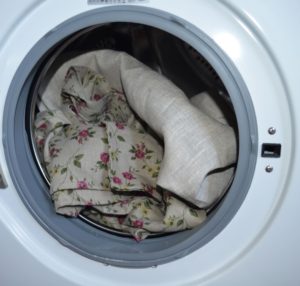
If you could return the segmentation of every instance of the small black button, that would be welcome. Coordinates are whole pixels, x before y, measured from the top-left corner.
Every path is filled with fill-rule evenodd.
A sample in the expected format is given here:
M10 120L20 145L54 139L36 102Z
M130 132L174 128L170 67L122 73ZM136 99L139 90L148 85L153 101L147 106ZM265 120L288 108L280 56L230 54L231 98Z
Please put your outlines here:
M262 149L261 156L264 157L275 158L279 158L281 155L281 144L267 143L263 143L262 145Z

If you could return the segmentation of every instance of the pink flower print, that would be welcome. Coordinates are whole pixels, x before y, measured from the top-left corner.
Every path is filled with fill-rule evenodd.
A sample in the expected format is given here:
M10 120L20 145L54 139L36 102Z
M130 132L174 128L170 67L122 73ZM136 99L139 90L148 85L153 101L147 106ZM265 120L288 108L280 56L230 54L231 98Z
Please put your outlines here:
M44 122L37 128L40 129L47 129L48 125Z
M145 152L143 150L139 149L137 149L135 153L136 158L141 159L143 159L145 155Z
M54 147L50 149L49 154L50 152L50 157L54 158L55 156L56 158L60 150Z
M117 100L119 101L126 102L125 98L124 93L114 89L115 90L113 90L116 96L117 96Z
M80 189L87 189L88 188L88 184L86 180L87 179L83 179L85 180L77 181L77 188Z
M90 134L88 130L86 129L82 130L78 133L78 135L77 140L79 144L82 144L83 143L83 139L87 140L87 139Z
M79 133L79 136L83 138L85 138L89 136L89 131L87 129L83 129L85 130L81 130Z
M109 154L106 152L104 152L100 154L100 160L105 164L107 164L109 161Z
M132 173L125 171L127 172L123 172L122 174L125 179L130 180L135 179L135 178L132 174Z
M125 219L125 217L124 216L120 216L116 219L118 219L118 223L122 225L124 223Z
M139 219L132 221L133 228L134 227L139 228L143 228L143 221L141 220L137 220Z
M125 200L121 200L120 203L120 207L123 207L124 205L128 205L130 201L127 199L123 199Z
M121 185L122 183L122 181L119 177L115 176L113 178L113 182L116 184Z
M85 205L86 207L90 207L94 205L91 199L90 201L86 202Z
M125 124L120 122L117 122L116 125L117 128L121 130L123 130L125 126Z
M136 144L135 155L136 158L140 159L144 159L145 155L145 145L142 141L140 144Z
M93 99L96 101L98 101L102 99L103 97L103 95L98 94L94 94Z
M129 152L134 154L135 155L131 158L134 160L135 159L144 159L146 154L153 152L154 151L151 151L147 150L145 145L142 141L140 144L135 144L135 146L132 145L130 150L129 151Z
M85 101L81 100L77 102L76 103L76 108L79 113L82 108L86 108L87 107L87 103Z
M150 194L153 194L154 190L155 190L152 186L148 185L144 185L144 191Z
M37 141L37 145L41 147L42 146L44 145L45 141L44 139L41 139Z

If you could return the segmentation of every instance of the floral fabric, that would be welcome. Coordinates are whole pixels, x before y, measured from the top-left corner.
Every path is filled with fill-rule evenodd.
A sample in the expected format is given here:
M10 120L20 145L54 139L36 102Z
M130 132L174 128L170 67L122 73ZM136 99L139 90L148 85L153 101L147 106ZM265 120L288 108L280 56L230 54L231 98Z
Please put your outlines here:
M191 228L203 222L206 217L205 211L186 203L166 190L158 187L157 182L163 158L163 143L148 130L144 122L139 119L131 109L122 90L111 87L110 83L100 74L84 66L72 66L67 71L60 94L55 97L61 101L55 108L47 107L36 115L35 124L35 138L42 162L47 170L50 181L50 191L54 204L57 213L69 216L76 216L83 211L86 216L99 223L108 227L130 233L138 240L144 239L150 233L157 233L178 231Z
M151 127L146 131L153 135L153 130L164 144L164 152L157 180L157 185L201 208L210 209L223 195L231 184L234 174L238 147L236 133L226 120L228 113L233 111L223 109L227 104L219 98L215 101L212 96L204 92L189 99L185 94L170 81L158 73L150 69L134 58L123 52L108 50L99 50L85 53L66 62L56 71L43 92L41 92L41 99L37 105L40 111L62 110L61 91L65 85L64 77L72 66L86 66L104 76L113 88L126 93L126 99L134 113Z

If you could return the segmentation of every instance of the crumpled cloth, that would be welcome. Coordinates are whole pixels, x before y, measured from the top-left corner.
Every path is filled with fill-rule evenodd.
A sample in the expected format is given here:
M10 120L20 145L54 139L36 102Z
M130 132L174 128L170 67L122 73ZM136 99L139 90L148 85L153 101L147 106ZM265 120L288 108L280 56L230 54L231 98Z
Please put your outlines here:
M157 190L157 178L159 173L163 152L162 146L149 134L131 111L123 93L112 88L104 77L86 67L78 66L73 66L67 72L61 94L62 105L60 109L44 111L37 114L35 122L35 138L42 157L50 178L50 191L57 213L70 216L77 216L85 208L84 215L97 222L108 227L130 233L138 240L144 239L151 232L158 233L171 232L191 228L201 223L206 217L205 211L189 206L166 191Z
M50 189L57 213L75 216L85 207L91 207L89 214L92 219L110 227L132 233L139 240L144 238L151 232L162 232L175 231L193 227L203 222L206 216L205 212L179 199L179 196L199 207L208 207L218 199L229 186L235 169L229 166L236 161L236 141L234 131L228 125L219 108L208 94L200 94L189 101L182 92L169 81L125 53L103 50L80 56L65 63L55 74L42 95L35 123L35 135L37 144L51 180ZM151 135L152 131L145 128L144 121L158 134L158 138Z

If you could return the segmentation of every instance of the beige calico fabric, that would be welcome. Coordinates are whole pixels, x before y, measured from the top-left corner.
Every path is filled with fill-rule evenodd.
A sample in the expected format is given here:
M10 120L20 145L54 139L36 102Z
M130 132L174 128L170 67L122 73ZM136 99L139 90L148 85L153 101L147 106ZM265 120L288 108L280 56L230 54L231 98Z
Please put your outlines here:
M236 162L236 141L233 129L229 127L222 112L212 98L205 92L188 100L182 91L168 80L125 53L105 50L88 53L68 61L58 69L44 91L38 104L39 111L35 121L35 136L42 160L49 174L51 185L50 189L57 213L75 216L84 208L91 207L88 215L92 219L109 227L131 233L138 240L145 238L150 232L167 232L192 228L205 220L205 211L197 208L207 208L221 197L233 178L234 167L227 167ZM158 135L153 138L153 131ZM152 129L147 129L146 124Z

